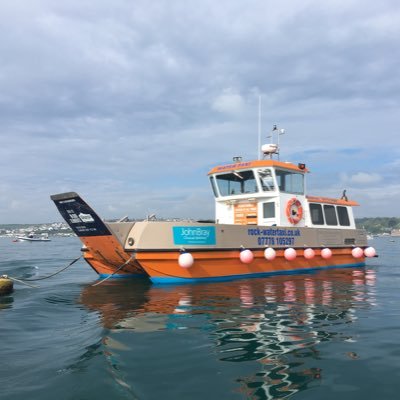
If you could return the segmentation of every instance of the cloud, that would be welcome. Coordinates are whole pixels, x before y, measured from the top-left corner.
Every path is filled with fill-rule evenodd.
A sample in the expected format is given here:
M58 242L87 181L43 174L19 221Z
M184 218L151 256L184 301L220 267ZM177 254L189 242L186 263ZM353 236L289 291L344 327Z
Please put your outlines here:
M230 114L234 114L238 113L242 111L244 106L244 102L242 96L233 89L229 88L224 90L221 94L215 97L212 102L212 108L217 111L226 113Z
M358 172L350 176L348 176L345 174L342 175L342 179L345 183L358 184L363 184L367 185L374 184L381 181L383 178L379 174L375 173Z
M65 190L84 191L107 215L121 206L122 214L146 215L146 196L159 215L182 208L181 200L189 200L184 213L208 218L212 212L212 197L209 206L201 208L186 192L205 193L209 191L207 172L213 165L231 161L232 156L240 154L246 159L257 156L258 94L262 95L262 141L275 123L287 131L281 138L281 157L290 160L299 156L313 171L311 188L329 190L343 184L386 184L398 178L387 166L399 158L394 149L400 146L399 94L400 89L398 43L400 24L400 8L395 0L306 1L298 2L253 0L249 3L205 0L201 2L125 0L86 2L75 0L51 0L5 1L0 4L0 51L2 55L0 66L0 222L39 222L58 217L47 197L52 193ZM365 213L374 213L373 205ZM106 190L108 202L102 200ZM127 197L126 205L119 197Z

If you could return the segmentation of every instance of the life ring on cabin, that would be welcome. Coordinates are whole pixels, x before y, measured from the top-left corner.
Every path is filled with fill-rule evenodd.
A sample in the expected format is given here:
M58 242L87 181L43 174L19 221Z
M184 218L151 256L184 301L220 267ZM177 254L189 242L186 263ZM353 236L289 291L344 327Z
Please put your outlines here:
M286 209L286 215L288 220L291 224L295 225L299 223L303 216L303 208L301 202L296 198L292 198L287 202Z

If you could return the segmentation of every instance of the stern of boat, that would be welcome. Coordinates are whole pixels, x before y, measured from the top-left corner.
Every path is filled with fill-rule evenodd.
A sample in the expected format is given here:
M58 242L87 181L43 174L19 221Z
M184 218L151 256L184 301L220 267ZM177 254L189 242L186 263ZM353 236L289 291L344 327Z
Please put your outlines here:
M120 229L117 229L115 233L110 226L101 220L94 210L75 192L70 192L52 195L51 198L62 216L71 229L79 238L83 245L81 249L85 260L99 275L104 276L114 274L115 277L142 276L147 275L132 255L124 249L118 236Z

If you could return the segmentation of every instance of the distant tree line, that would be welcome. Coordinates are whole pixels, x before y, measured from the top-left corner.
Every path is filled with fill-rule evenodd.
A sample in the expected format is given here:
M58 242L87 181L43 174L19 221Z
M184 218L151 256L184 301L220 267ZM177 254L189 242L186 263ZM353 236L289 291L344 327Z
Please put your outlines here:
M400 229L400 218L392 217L377 217L373 218L356 218L356 224L358 228L363 228L368 232L372 234L376 234L389 233L394 229Z

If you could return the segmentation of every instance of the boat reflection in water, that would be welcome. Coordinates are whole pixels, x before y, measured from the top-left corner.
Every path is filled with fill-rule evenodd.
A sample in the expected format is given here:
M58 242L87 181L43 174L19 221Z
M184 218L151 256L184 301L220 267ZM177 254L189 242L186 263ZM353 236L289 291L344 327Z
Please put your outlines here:
M374 307L375 271L371 269L343 269L320 272L310 275L281 276L243 281L166 287L152 285L145 280L125 282L114 281L95 287L89 286L82 292L81 301L87 308L98 312L104 327L110 330L110 336L120 331L136 333L167 331L178 329L189 329L192 335L194 329L206 334L208 343L213 349L212 353L217 360L224 363L243 363L242 374L237 375L237 364L233 370L232 389L250 398L286 398L297 392L318 385L324 373L319 356L319 347L322 342L348 342L351 348L352 337L345 335L349 328L342 329L357 320L357 312ZM167 344L162 339L154 342L154 350ZM349 351L346 357L357 358L357 354ZM105 345L114 338L105 337ZM223 369L229 369L229 365L224 364ZM111 345L109 351L114 352Z

